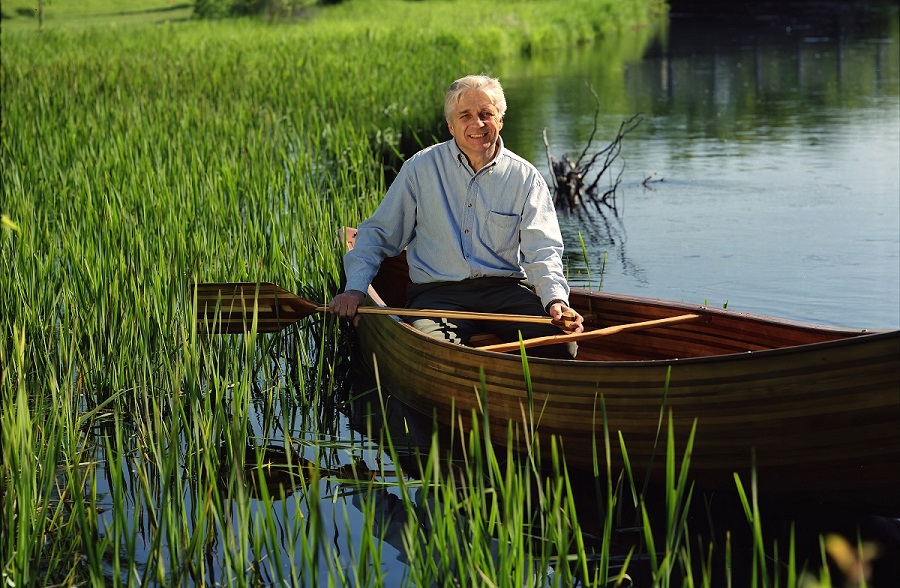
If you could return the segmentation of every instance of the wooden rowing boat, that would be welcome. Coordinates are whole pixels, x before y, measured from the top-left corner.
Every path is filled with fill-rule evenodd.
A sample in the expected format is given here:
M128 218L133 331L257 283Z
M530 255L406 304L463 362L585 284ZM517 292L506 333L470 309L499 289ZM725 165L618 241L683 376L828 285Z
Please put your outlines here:
M573 288L570 303L585 316L587 330L689 314L701 314L701 320L580 340L578 360L528 359L536 429L546 450L551 436L561 441L568 467L591 468L595 450L604 465L601 399L605 406L613 449L611 459L614 476L623 464L616 437L621 433L635 476L646 472L656 481L664 475L665 429L658 440L660 414L672 417L677 445L682 451L696 418L697 430L689 471L697 485L707 488L734 488L734 472L748 485L754 461L759 487L765 492L900 511L900 341L900 330L875 332L818 326L703 306L598 292ZM486 410L492 438L498 443L507 440L509 423L522 423L530 408L519 351L504 353L460 346L425 336L394 315L362 314L358 333L361 358L378 373L380 385L407 406L452 427ZM386 260L369 291L370 304L403 307L409 278L404 255Z

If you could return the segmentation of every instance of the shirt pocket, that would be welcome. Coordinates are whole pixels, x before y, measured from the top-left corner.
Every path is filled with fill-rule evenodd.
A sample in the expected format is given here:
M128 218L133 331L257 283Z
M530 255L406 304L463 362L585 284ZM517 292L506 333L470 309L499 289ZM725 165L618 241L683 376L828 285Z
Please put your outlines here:
M511 251L517 251L519 244L519 234L520 216L513 214L506 214L493 211L489 211L486 225L486 232L484 239L487 246L499 255L507 254Z

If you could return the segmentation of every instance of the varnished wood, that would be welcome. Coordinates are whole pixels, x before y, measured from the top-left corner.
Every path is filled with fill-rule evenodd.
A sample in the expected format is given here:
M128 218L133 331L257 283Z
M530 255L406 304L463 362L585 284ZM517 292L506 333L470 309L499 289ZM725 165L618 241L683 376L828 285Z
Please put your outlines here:
M230 283L202 283L192 285L196 301L196 319L200 330L212 333L237 333L250 332L255 323L257 333L262 333L279 331L313 314L326 311L328 307L305 299L273 283L265 282L234 282ZM530 316L526 315L442 310L362 306L357 310L361 314L378 314L394 316L445 318L443 319L550 324L558 324L562 328L570 322L565 318L557 323L548 316Z

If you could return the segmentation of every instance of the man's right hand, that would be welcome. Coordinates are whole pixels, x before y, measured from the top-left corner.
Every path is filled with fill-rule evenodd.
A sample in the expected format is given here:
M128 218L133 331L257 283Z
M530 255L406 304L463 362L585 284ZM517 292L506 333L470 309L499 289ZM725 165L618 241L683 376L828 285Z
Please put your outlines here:
M333 314L341 318L348 319L352 319L354 327L357 327L359 322L358 308L364 301L366 297L365 293L357 290L348 290L334 297L328 305L328 311Z

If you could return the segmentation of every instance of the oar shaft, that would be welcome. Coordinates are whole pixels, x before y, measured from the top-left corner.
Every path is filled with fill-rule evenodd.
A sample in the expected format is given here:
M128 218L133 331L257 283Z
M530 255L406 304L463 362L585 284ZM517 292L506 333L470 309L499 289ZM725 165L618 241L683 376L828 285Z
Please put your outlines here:
M224 333L239 333L249 329L256 316L258 332L276 332L314 313L328 311L326 306L310 301L269 282L240 282L236 283L218 283L196 284L192 286L197 300L197 321L206 331ZM374 314L468 320L555 324L549 316L518 315L431 309L419 309L366 306L359 306L359 314Z
M610 335L625 331L640 330L691 321L701 318L699 314L686 314L673 317L612 326L600 329L578 333L564 334L528 339L521 342L514 342L497 344L480 347L477 349L501 352L517 350L522 344L526 348L563 343Z
M373 314L418 317L442 318L464 320L499 321L508 322L531 323L552 324L552 319L548 316L536 316L512 314L487 313L460 311L425 309L395 308L388 307L360 306L357 312L361 314Z
M553 324L553 320L548 316L539 316L512 314L490 313L429 309L420 309L371 306L361 306L356 310L360 314L371 314L401 316L440 318L463 320L497 321L508 322ZM315 311L322 312L327 310L327 306L317 306Z

